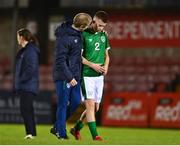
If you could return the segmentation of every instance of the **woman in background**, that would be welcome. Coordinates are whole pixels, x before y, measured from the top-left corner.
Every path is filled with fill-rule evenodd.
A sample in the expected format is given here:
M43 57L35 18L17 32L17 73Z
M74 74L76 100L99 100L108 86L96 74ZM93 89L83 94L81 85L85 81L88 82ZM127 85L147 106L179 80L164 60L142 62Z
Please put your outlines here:
M28 29L23 28L17 31L17 39L18 43L21 47L18 51L17 53L16 60L15 79L14 84L15 90L18 95L20 98L20 110L24 121L26 133L25 139L33 139L36 134L36 126L34 114L33 101L35 97L38 93L39 83L39 56L40 50L39 52L38 44L35 38L32 34Z

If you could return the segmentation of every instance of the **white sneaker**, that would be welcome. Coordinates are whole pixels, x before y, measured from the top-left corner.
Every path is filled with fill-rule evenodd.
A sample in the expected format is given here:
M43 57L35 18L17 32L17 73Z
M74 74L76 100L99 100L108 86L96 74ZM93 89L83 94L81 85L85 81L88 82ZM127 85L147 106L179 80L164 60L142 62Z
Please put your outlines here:
M34 137L30 134L29 134L25 136L24 139L34 139Z

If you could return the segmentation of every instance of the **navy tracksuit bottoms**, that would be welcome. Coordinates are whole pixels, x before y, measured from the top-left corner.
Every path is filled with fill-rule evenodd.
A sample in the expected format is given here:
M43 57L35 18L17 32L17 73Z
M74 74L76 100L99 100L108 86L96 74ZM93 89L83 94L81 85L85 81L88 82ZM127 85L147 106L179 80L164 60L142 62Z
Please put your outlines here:
M76 86L72 87L65 81L59 81L61 80L57 81L56 82L56 91L58 98L57 105L56 120L55 125L54 125L57 131L62 138L65 137L66 137L66 121L76 110L80 104L81 100L80 87L80 80Z

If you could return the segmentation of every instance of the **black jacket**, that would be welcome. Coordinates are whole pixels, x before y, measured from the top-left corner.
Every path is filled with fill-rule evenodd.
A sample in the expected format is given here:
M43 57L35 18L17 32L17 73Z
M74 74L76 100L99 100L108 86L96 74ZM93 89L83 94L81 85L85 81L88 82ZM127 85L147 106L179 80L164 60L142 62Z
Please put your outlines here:
M82 36L81 32L71 27L72 23L68 22L65 22L55 30L56 42L55 53L55 57L53 69L53 75L54 81L61 80L63 80L69 82L74 78L77 80L80 80L81 74L82 58L81 60L82 41Z
M39 54L40 52L38 48L32 43L28 43L25 47L19 50L16 57L16 61L15 78L14 85L16 93L17 92L22 91L31 92L35 94L39 93L38 92L39 84Z

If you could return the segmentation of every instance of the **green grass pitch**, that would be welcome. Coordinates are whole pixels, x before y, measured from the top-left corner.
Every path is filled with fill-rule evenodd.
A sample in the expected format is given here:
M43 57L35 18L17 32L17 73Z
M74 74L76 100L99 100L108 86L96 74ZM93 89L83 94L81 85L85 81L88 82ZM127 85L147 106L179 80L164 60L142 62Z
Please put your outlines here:
M100 136L102 136L104 140L102 141L93 141L91 138L90 133L87 126L86 125L82 131L81 130L82 140L78 141L76 141L68 132L68 134L70 138L69 140L58 140L56 137L49 133L49 131L51 127L50 125L38 125L37 128L37 132L38 136L35 139L29 140L22 139L25 137L24 126L20 124L14 125L16 124L0 124L0 145L5 145L3 144L11 145L15 145L13 144L19 145L23 144L24 145L39 145L37 144L44 145L90 145L115 145L113 144L120 145L139 145L143 144L150 145L162 144L167 145L176 144L180 144L180 130L176 129L161 129L139 128L132 128L110 127L98 127L98 131ZM69 130L71 126L72 125L68 125L66 130Z

